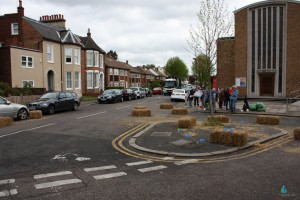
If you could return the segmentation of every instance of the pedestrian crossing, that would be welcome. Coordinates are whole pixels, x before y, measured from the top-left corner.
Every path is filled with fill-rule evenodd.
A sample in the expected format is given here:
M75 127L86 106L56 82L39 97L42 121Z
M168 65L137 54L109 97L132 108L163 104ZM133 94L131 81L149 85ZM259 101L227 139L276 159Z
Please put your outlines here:
M83 173L85 176L90 177L95 181L103 181L108 179L125 177L132 174L132 169L136 170L139 173L149 173L168 169L170 164L157 164L150 160L143 160L141 161L137 161L125 163L122 166L112 165L95 166L87 168L83 168L80 173ZM69 171L57 171L59 172L54 172L42 174L36 174L31 177L33 180L31 183L33 187L37 190L41 191L49 189L58 188L59 190L67 186L72 187L83 185L87 182L87 178L79 177L75 172ZM18 190L20 186L17 179L4 179L0 181L0 198L7 197L15 196L19 194ZM189 160L178 161L173 163L175 166L187 164L197 162L197 159L187 159ZM131 169L131 171L127 172L128 169ZM31 187L30 185L25 187Z

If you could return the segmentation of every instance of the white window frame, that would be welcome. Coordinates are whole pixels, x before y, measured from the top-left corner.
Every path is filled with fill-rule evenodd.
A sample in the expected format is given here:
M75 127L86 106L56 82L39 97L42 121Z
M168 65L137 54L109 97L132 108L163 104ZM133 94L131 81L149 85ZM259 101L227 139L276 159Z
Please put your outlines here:
M110 74L111 75L113 75L113 68L109 68Z
M32 82L31 87L34 87L34 80L22 80L22 86L23 88L26 82L28 83Z
M22 55L21 58L21 67L24 68L34 68L34 58L31 56L26 56ZM30 57L32 60L31 64L32 62L32 66L29 66L29 62L30 64L29 59ZM26 58L25 65L23 65L23 57Z
M66 72L66 90L72 90L73 88L72 79L72 72ZM68 79L68 74L70 74L71 75L70 79ZM68 84L69 82L71 87L68 87Z
M124 80L120 80L120 82L119 82L121 87L124 87L125 85L125 81Z
M66 47L65 50L65 63L68 64L72 64L72 48ZM70 62L67 61L68 58L70 58Z
M94 81L94 75L93 71L87 71L86 78L86 85L87 89L93 89ZM88 76L91 75L91 80L88 79ZM91 85L88 84L91 83ZM90 81L92 82L89 82Z
M80 65L81 59L80 52L80 48L75 48L74 51L74 63L78 65Z
M100 54L100 68L103 68L104 66L104 58L103 54Z
M119 72L120 76L124 76L124 70L120 69Z
M125 70L125 76L128 76L128 72L129 71Z
M47 62L52 63L54 63L54 52L53 45L49 44L47 44Z
M75 85L75 89L81 89L81 73L77 71L75 71L74 79Z
M119 76L119 69L114 69L114 74L115 76Z
M99 67L99 52L95 51L94 52L94 67Z
M18 35L19 33L19 27L18 23L11 23L11 35Z
M96 79L95 84L95 88L99 88L100 84L100 73L99 72L95 72L95 81Z
M89 67L93 67L93 51L89 50L87 50L86 53L86 66Z

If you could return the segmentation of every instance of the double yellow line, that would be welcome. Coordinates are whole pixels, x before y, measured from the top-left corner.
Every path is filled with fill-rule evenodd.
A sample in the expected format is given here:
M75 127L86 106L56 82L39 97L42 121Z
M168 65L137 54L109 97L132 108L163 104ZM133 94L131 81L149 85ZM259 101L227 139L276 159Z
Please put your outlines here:
M123 142L129 137L135 134L145 128L150 124L147 123L143 123L132 129L122 134L116 138L112 141L112 145L115 149L124 154L135 158L143 159L160 162L170 162L181 161L191 159L198 159L197 163L206 163L223 162L227 161L240 159L249 157L269 150L276 147L284 144L290 141L291 141L292 137L290 136L284 136L279 139L266 143L264 147L262 148L253 148L253 146L251 150L246 150L246 152L244 152L234 155L230 154L230 155L226 154L216 157L196 158L198 157L179 158L156 156L148 155L136 152L129 149L123 145Z

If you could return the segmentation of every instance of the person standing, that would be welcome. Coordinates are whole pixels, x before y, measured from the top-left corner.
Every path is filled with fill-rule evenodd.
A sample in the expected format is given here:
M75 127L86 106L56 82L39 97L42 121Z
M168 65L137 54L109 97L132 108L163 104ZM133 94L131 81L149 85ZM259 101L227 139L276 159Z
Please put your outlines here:
M233 89L232 94L230 97L230 112L236 112L236 104L238 95L238 91L236 86L234 85L233 84L232 89Z
M224 92L224 105L226 109L227 111L229 106L230 109L229 103L230 101L229 88L226 88Z
M188 96L189 106L190 107L192 107L193 96L195 92L195 90L193 89L191 90L190 91Z
M223 103L224 99L224 91L222 87L219 92L219 102L218 100L219 105L219 109L222 110Z

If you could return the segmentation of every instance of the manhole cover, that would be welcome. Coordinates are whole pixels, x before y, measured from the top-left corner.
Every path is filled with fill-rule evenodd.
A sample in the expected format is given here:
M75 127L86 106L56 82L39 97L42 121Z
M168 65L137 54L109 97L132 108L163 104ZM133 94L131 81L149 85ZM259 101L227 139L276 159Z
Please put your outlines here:
M154 132L150 135L152 136L159 137L170 137L172 134L172 132Z
M171 142L170 143L174 145L180 146L192 143L192 141L183 139L181 139Z

